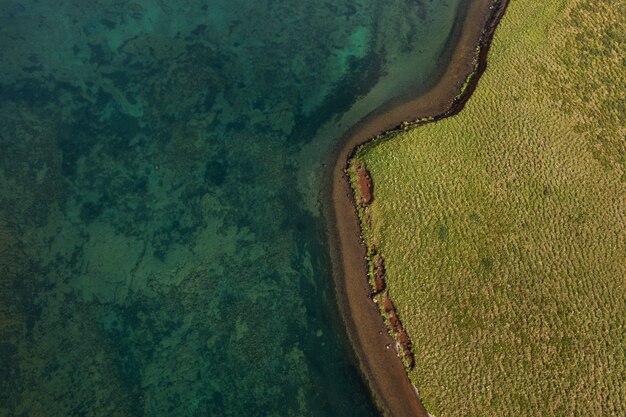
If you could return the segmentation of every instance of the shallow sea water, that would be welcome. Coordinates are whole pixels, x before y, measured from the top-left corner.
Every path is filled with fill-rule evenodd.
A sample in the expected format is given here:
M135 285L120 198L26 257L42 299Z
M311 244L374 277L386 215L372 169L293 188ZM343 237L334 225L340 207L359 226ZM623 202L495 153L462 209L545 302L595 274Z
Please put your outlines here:
M361 0L314 1L296 0L163 1L0 0L0 416L365 416L377 414L338 317L319 207L322 165L351 122L400 95L425 88L436 79L461 1Z

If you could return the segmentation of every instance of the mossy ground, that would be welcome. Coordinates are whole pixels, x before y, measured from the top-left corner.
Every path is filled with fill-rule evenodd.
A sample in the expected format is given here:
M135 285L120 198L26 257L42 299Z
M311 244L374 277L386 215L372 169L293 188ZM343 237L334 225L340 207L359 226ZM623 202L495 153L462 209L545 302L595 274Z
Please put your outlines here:
M472 98L459 115L372 141L358 150L353 160L366 165L374 181L374 203L360 210L364 239L386 259L387 287L412 341L417 366L409 374L418 387L429 412L438 416L626 416L626 261L626 162L626 73L624 66L626 3L583 0L512 0L496 33L485 72Z

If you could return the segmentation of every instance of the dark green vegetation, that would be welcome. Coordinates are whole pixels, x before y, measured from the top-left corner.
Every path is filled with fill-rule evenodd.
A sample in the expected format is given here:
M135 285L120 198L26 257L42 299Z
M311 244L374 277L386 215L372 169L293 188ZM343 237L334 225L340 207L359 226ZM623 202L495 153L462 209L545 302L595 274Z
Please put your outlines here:
M626 160L626 72L624 66L626 3L579 0L512 0L495 36L486 71L466 107L457 116L386 136L359 148L351 167L366 165L374 181L374 203L360 211L365 241L385 258L387 290L413 343L415 366L409 375L418 387L428 410L438 417L467 416L621 416L626 414L626 280Z
M358 99L364 113L405 91L423 88L422 81L438 69L437 61L453 27L458 2L384 1L167 1L1 0L0 5L0 416L368 416L376 413L347 346L335 311L321 219L317 207L320 165L348 125L339 126L338 120ZM316 135L317 127L327 124L325 136ZM376 99L365 95L378 88Z

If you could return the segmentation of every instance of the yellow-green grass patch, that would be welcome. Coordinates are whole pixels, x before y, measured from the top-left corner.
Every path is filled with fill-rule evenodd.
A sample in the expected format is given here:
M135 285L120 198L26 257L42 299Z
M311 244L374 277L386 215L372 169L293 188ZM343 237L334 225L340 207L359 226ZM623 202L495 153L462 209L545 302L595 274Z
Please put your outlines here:
M459 115L378 139L359 148L352 162L366 165L374 181L374 202L360 211L365 242L385 257L387 288L413 344L416 367L408 373L417 386L428 410L438 417L467 416L626 416L626 66L626 2L581 0L512 0L495 35L488 61L488 67L471 99Z

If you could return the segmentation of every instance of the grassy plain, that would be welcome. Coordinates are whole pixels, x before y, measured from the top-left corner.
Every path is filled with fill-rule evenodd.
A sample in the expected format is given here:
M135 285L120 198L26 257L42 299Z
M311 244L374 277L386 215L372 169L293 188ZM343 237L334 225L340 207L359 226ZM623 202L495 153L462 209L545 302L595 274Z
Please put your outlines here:
M413 343L415 366L408 374L419 389L427 410L438 417L467 416L626 416L626 72L623 52L626 48L626 2L579 0L512 0L494 38L486 69L473 96L459 115L402 132L391 133L358 148L350 166L366 165L374 181L374 202L359 209L365 242L385 258L387 290Z

